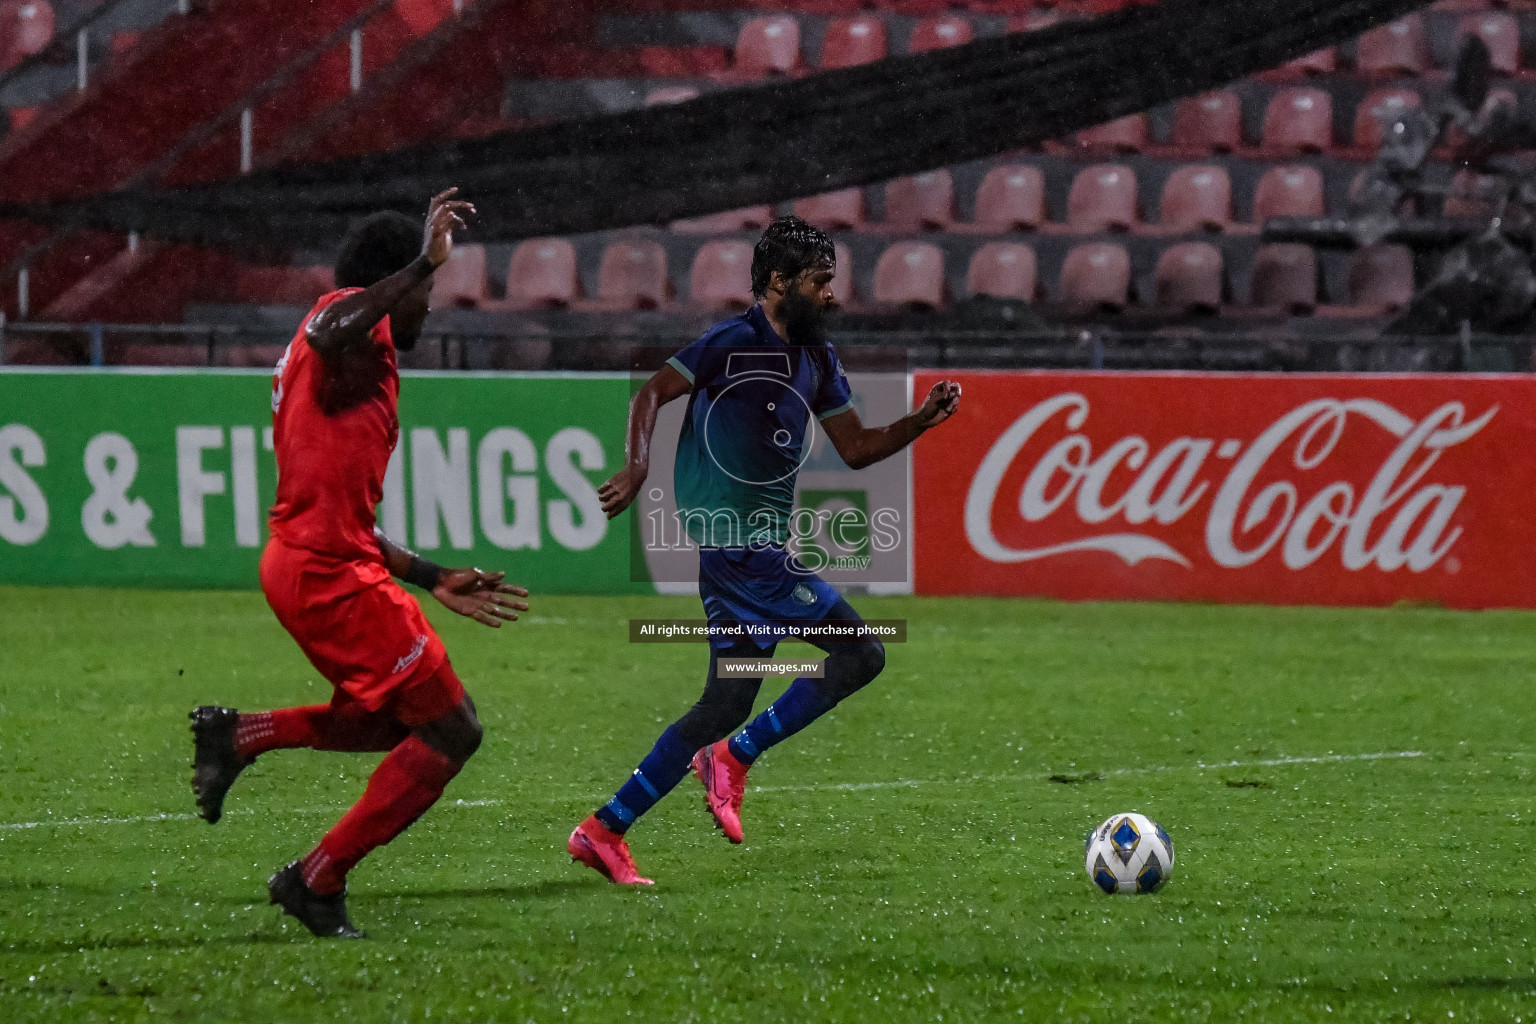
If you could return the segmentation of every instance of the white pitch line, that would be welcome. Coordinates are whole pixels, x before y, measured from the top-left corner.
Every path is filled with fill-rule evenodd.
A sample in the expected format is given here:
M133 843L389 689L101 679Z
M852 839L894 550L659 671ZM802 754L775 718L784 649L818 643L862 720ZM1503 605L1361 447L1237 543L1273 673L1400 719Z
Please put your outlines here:
M1198 762L1191 765L1170 765L1110 770L1102 774L1114 775L1145 774L1184 770L1200 771L1217 769L1341 763L1424 757L1423 751L1410 750L1356 754L1343 754L1210 763ZM1038 772L1025 775L972 776L952 779L923 780L905 779L857 783L824 783L776 786L752 786L751 792L857 792L869 790L916 788L927 786L1027 781L1038 778ZM0 831L18 831L49 827L82 827L198 820L194 814L162 812L157 814L122 817L91 817L25 822L0 823ZM545 797L519 801L496 799L455 800L443 803L445 807L475 808L500 806L507 803L565 802L571 797ZM340 813L342 808L332 806L294 809L287 813L298 815ZM226 816L250 815L258 812L238 809L226 812Z

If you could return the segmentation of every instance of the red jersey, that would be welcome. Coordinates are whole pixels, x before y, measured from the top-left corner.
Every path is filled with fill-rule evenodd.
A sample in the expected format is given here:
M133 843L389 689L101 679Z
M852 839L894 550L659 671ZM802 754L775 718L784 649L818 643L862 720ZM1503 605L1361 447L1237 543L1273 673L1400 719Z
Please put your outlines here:
M374 534L375 509L381 499L388 461L398 439L398 369L387 316L374 327L369 345L328 364L308 343L302 325L277 366L273 385L274 445L279 474L276 501L268 516L272 538L287 546L312 553L325 561L363 563L356 582L367 585L390 577ZM324 307L358 290L346 288L321 297L305 319L305 323Z

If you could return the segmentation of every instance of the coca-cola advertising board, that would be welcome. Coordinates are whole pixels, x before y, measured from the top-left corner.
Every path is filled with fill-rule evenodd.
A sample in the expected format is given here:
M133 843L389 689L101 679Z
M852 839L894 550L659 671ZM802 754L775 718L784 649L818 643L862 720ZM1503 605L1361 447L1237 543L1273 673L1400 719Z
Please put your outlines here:
M915 589L924 594L1034 595L1073 599L1181 599L1252 603L1377 605L1416 600L1460 608L1536 606L1536 378L1510 375L1390 375L924 371L916 374L914 393L921 396L939 379L960 380L965 391L958 415L917 442L914 459Z

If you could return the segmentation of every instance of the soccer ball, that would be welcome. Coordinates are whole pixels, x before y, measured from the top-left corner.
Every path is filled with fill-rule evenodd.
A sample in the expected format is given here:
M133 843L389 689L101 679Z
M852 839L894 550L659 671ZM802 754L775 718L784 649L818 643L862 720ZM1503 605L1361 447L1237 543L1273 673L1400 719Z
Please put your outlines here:
M1171 875L1174 862L1173 842L1160 825L1140 813L1129 812L1111 816L1087 836L1085 866L1089 878L1106 893L1150 893L1159 890Z

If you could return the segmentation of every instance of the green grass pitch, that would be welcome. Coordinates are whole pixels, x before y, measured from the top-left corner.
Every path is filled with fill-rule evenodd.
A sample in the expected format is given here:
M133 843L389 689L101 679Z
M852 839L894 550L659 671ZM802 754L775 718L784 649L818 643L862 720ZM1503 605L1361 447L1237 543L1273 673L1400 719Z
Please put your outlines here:
M1528 614L903 599L857 600L867 616L909 618L912 633L876 684L758 763L743 811L748 843L733 848L716 833L690 778L630 835L652 891L620 891L564 855L566 834L624 778L661 729L698 695L705 657L700 646L627 644L628 617L698 614L692 599L538 598L530 618L497 633L432 612L487 725L487 742L436 809L352 875L352 916L374 936L364 943L320 943L265 903L266 875L310 846L357 795L378 756L288 751L268 755L238 782L218 827L190 819L188 708L202 701L257 708L323 700L329 693L254 593L178 593L0 588L0 1021L988 1021L1530 1021L1536 1014L1533 890L1536 618ZM1136 808L1162 821L1178 846L1173 881L1154 897L1104 897L1082 871L1083 835L1108 814Z

